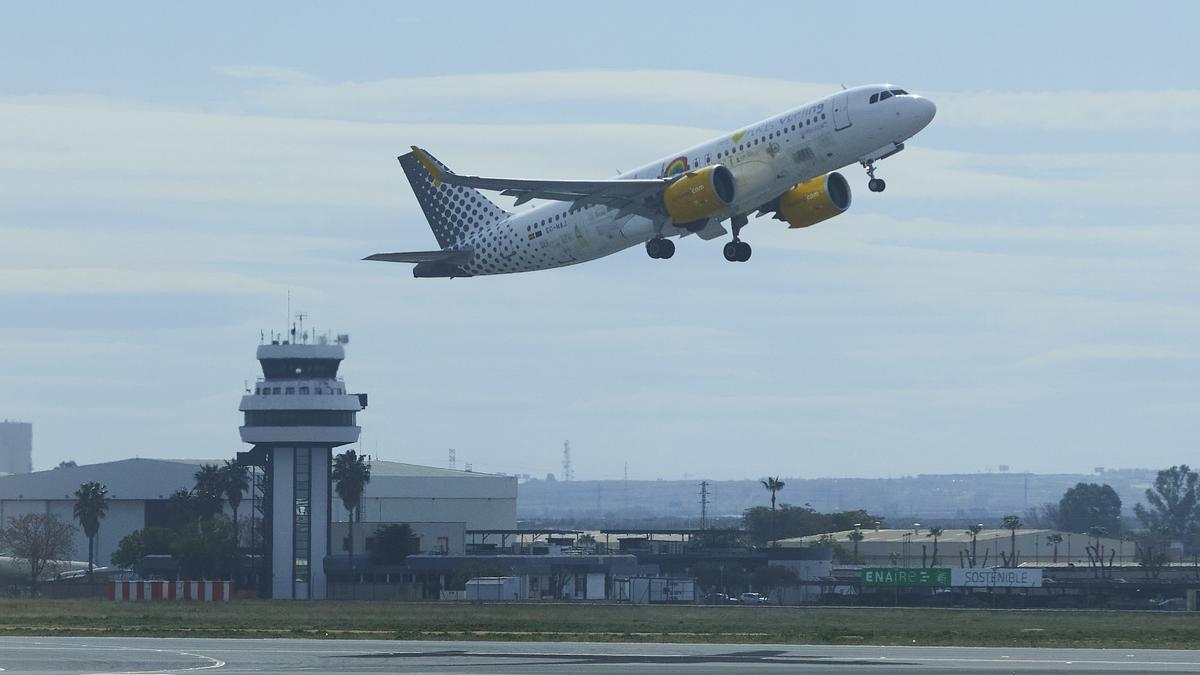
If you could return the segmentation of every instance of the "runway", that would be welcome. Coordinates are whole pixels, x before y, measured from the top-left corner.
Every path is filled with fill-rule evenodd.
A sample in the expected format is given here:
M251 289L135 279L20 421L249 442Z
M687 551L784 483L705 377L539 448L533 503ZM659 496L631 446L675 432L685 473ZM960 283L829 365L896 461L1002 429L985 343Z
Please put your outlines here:
M184 638L83 638L5 637L0 638L0 672L11 673L278 673L307 672L352 673L617 673L723 673L732 671L769 673L808 672L863 673L921 672L933 670L1017 672L1200 672L1200 651L925 647L646 644L612 643L422 642L346 640L255 640Z

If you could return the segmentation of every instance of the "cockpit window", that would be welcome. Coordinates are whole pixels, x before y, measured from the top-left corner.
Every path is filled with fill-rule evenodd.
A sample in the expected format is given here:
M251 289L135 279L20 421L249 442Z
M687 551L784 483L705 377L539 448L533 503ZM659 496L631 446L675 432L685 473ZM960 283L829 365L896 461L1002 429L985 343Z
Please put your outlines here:
M890 93L897 96L904 95L908 95L907 91L900 89L896 89L898 90L891 90Z
M881 101L885 100L893 95L891 91L885 91L880 93L880 97L879 100Z
M879 99L879 94L877 93L870 96L869 103L872 104L876 103Z

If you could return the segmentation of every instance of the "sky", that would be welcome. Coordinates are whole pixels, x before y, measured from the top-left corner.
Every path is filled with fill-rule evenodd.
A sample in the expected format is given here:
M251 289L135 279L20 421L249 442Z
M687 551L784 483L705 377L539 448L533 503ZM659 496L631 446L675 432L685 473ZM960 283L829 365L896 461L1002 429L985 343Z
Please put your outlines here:
M259 374L253 355L262 331L286 329L289 306L319 330L351 334L342 373L350 391L370 393L360 449L383 459L445 466L448 448L477 471L559 474L563 440L570 439L576 478L895 476L962 471L1090 472L1094 466L1158 468L1194 460L1200 417L1200 198L1193 170L1200 158L1200 88L1194 74L1200 6L1190 2L1114 3L860 3L668 4L472 3L112 3L0 3L0 416L34 423L35 468L132 457L230 457L240 449L238 399ZM394 157L418 143L460 173L535 178L604 178L847 86L887 81L934 99L939 116L901 152L877 165L888 191L871 194L860 166L846 167L855 202L845 215L799 232L763 218L744 230L755 256L745 265L724 262L719 241L681 240L672 261L651 261L639 247L584 265L527 274L463 279L412 279L409 266L360 261L375 251L428 250L435 242Z

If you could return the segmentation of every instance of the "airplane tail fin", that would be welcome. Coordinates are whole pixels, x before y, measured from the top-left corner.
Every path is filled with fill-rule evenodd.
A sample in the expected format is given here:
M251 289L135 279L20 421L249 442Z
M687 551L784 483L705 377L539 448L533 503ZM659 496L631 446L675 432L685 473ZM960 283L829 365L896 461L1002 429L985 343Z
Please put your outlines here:
M412 151L398 158L439 245L444 249L460 242L467 233L504 220L511 214L498 206L475 189L445 184L439 178L450 170L425 151L413 146Z

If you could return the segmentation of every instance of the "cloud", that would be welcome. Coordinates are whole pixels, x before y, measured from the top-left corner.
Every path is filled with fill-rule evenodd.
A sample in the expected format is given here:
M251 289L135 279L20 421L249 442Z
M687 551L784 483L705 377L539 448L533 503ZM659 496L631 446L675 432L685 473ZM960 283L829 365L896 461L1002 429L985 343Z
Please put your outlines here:
M754 77L687 70L646 69L642 70L575 70L381 79L368 81L324 82L302 76L269 78L276 84L251 91L243 101L248 110L278 114L383 121L453 121L480 118L479 110L487 110L487 119L509 122L550 119L584 121L641 119L651 121L715 119L739 126L838 91L839 84ZM1171 90L1057 91L918 91L939 103L938 127L973 129L1032 129L1066 131L1165 131L1179 133L1200 129L1200 89Z
M1026 361L1025 365L1041 368L1055 365L1101 361L1116 362L1173 361L1200 361L1200 351L1141 344L1077 344L1040 354Z
M173 293L282 294L290 288L286 285L270 283L254 277L227 271L177 271L121 269L98 267L78 267L74 268L0 269L0 295L58 294L79 295L122 293Z
M235 65L231 66L216 66L213 70L218 73L235 79L258 80L272 83L290 85L303 85L315 82L315 78L304 72L295 69L266 65Z

